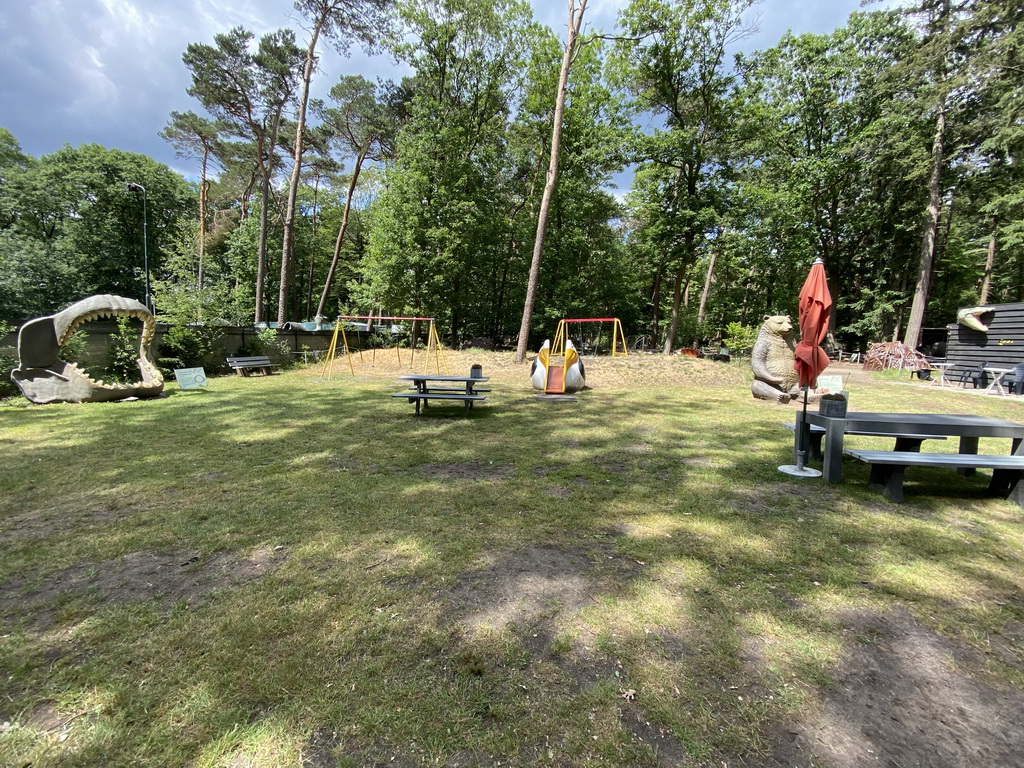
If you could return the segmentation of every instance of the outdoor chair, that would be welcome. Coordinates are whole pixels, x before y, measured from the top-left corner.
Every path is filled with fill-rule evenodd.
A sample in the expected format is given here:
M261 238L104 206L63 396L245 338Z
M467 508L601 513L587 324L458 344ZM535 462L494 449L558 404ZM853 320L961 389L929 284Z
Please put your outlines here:
M958 383L965 389L968 383L972 384L974 388L985 388L987 385L987 375L985 369L989 364L987 361L975 366L966 368L960 375Z
M1020 363L1015 365L1010 373L1003 374L1002 383L1008 391L1012 390L1015 395L1021 395L1024 391L1024 363Z

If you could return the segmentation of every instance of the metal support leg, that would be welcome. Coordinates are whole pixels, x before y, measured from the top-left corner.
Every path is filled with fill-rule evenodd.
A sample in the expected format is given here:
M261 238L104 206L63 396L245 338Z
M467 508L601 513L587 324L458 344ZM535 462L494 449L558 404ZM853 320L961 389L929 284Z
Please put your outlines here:
M975 455L978 453L979 437L962 436L960 440L959 449L959 454L971 454ZM959 474L970 477L976 475L976 469L967 467L963 467L956 470Z

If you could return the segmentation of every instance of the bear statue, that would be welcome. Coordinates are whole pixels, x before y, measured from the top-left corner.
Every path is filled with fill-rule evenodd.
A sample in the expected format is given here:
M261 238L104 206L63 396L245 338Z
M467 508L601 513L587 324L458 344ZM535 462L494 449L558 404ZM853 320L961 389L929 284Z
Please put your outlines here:
M760 331L751 353L751 361L754 377L751 389L754 397L784 404L795 398L800 392L798 376L795 367L795 361L792 319L787 315L766 315Z

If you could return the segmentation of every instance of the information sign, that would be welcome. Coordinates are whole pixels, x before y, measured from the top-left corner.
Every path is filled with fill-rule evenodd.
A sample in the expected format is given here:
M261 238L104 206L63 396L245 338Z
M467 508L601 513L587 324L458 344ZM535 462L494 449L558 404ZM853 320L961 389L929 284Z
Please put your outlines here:
M207 380L205 372L201 366L196 368L176 369L174 372L179 388L183 390L199 388L207 388Z

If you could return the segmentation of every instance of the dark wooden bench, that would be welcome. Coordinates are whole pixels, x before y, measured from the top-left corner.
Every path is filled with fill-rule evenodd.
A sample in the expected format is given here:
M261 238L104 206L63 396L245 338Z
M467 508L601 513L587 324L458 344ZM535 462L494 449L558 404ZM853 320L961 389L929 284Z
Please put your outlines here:
M908 451L919 452L923 441L927 439L946 440L947 436L939 435L923 435L861 431L847 431L845 435L854 435L880 437L895 437L894 451ZM819 461L823 459L822 444L826 431L824 427L811 424L810 429L810 436L811 442L807 457ZM783 425L794 432L797 426L793 423L784 423Z
M265 374L269 374L273 372L273 368L278 366L270 361L269 357L265 356L253 356L249 357L227 357L227 365L242 376L249 376L252 371L259 371Z
M486 400L485 395L471 394L467 393L463 390L462 392L443 392L409 393L404 392L391 394L393 398L406 398L411 403L415 403L416 411L416 415L420 415L420 405L422 400L423 408L427 407L428 400L435 400L463 402L465 404L467 413L472 407L475 402L481 402Z
M904 471L909 466L933 466L960 469L967 468L971 469L988 468L994 470L988 491L1007 497L1019 506L1024 506L1024 487L1018 483L1024 468L1024 456L1007 455L951 454L922 453L913 451L877 451L854 449L846 449L843 453L871 465L869 488L882 493L889 500L895 503L904 503L903 489Z

